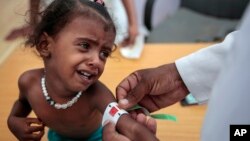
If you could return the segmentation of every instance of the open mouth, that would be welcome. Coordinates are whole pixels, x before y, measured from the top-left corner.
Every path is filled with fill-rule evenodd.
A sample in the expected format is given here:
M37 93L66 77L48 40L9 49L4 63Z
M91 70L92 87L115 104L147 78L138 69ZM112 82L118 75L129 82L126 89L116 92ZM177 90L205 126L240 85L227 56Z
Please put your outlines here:
M78 74L82 75L80 76L88 80L90 80L93 76L93 75L87 72L83 71L78 71Z
M86 80L91 80L95 78L96 75L97 77L97 73L91 73L83 70L80 70L76 72L82 77L80 78L84 78Z

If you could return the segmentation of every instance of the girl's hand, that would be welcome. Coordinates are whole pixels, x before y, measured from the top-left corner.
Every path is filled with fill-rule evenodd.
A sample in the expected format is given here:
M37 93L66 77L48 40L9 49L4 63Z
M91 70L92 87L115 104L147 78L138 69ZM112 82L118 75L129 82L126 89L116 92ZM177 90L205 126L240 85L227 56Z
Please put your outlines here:
M34 141L40 141L42 137L44 134L44 125L39 119L35 118L29 118L17 117L11 116L13 117L9 117L8 122L8 124L9 128L14 135L21 141L25 141L29 140Z

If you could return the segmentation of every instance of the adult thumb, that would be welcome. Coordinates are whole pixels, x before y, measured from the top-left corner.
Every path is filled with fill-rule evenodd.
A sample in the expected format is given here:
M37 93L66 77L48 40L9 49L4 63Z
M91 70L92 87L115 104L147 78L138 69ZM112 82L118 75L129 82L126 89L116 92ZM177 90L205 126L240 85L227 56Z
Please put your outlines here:
M120 108L125 109L131 108L132 107L137 104L137 103L141 101L141 100L148 92L146 88L144 83L140 82L142 83L138 83L138 85L131 90L127 95L125 98L121 99L119 99L118 103Z
M103 129L103 141L130 141L129 139L122 135L117 132L114 124L110 122L106 124Z

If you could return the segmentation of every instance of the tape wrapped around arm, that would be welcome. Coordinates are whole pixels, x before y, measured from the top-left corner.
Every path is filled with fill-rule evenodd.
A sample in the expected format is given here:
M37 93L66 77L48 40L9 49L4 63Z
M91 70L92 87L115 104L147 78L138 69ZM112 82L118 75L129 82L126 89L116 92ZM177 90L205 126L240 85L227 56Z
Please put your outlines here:
M121 110L118 106L118 103L116 102L112 102L108 104L104 112L102 120L102 126L104 126L107 121L114 123L116 125L117 122L120 117L124 114L128 114L128 112L122 109Z

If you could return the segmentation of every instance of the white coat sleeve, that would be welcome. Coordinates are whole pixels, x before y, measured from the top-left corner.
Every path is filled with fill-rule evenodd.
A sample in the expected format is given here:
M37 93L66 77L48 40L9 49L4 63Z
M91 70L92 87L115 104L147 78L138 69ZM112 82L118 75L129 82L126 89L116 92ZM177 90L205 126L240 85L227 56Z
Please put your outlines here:
M231 44L233 41L234 37L237 32L231 32L225 39L222 43L216 44L202 49L189 55L179 59L175 61L176 66L184 82L188 89L195 98L200 103L206 102L208 99L215 81L219 73L221 68L223 65L222 63L225 61L227 54L231 48Z
M250 128L246 128L248 133L243 135L241 131L238 131L242 134L240 136L239 134L235 135L237 130L232 130L231 135L230 132L231 125L250 125L250 109L249 111L250 103L249 105L250 97L250 46L249 48L250 42L249 34L250 32L250 4L247 11L244 16L240 29L238 31L237 36L235 36L232 49L231 49L220 73L212 91L211 96L209 100L206 114L202 129L201 136L201 141L224 141L235 140L239 141L246 140L249 136ZM237 128L241 130L243 128ZM232 138L230 140L230 134Z

